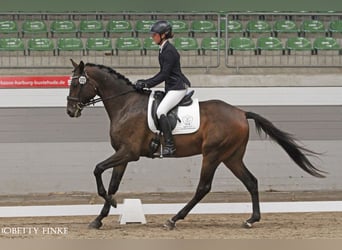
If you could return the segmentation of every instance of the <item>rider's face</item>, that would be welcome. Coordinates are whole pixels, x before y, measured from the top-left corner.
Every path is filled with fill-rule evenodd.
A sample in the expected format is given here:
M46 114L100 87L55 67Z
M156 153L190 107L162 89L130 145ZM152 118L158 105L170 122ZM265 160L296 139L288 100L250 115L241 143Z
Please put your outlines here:
M151 36L154 42L154 43L159 44L160 44L161 40L165 37L165 34L159 35L161 34L156 33L152 33L152 34Z

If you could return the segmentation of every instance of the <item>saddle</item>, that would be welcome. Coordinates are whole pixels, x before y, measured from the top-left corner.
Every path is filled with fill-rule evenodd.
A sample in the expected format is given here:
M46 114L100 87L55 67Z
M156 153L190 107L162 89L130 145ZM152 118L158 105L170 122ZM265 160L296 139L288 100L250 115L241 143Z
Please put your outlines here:
M178 107L181 106L190 106L193 102L192 97L194 93L194 89L184 96L182 100L172 109L168 112L167 117L169 121L172 130L176 127L177 123L177 121L181 122L180 118L178 116ZM154 94L154 100L152 104L151 114L155 125L158 130L160 130L160 128L156 112L158 107L165 96L166 93L162 91L155 91Z

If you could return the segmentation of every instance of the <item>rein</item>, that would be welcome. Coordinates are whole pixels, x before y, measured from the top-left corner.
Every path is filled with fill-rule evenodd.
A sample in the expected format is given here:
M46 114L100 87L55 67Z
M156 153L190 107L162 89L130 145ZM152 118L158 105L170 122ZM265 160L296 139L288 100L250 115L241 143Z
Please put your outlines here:
M129 93L137 91L134 89L131 90L129 90L119 94L110 96L102 99L101 97L93 99L88 102L84 104L85 103L80 103L80 106L83 108L91 105L95 105L94 104L102 101L102 102L107 100L115 98L120 97Z

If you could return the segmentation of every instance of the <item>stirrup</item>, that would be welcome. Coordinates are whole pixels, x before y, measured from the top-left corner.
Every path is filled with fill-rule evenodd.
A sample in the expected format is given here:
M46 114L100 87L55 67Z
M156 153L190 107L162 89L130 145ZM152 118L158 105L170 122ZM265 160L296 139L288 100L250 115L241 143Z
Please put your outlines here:
M171 147L165 146L164 148L163 146L162 153L162 157L170 157L174 156L174 154L176 151L177 150L173 147Z

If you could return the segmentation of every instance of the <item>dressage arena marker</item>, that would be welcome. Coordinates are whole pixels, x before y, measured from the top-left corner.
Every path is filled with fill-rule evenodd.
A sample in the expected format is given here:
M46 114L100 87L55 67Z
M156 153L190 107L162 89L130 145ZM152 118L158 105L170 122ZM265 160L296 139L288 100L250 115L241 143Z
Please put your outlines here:
M122 207L122 212L119 219L120 224L137 223L146 224L146 219L144 213L142 204L140 199L124 199Z
M0 217L29 217L64 216L75 216L98 215L98 212L102 209L103 205L55 205L53 206L22 206L0 207ZM342 201L312 201L308 202L264 202L260 203L262 213L287 213L310 212L342 212ZM118 204L118 208L110 210L110 215L122 215L122 220L128 222L128 219L132 218L137 215L129 215L126 213L135 213L141 208L144 216L146 214L152 215L163 214L175 214L184 207L185 203L153 204L141 204L136 208L132 209L131 204L128 205L126 200L126 212L125 209L125 204ZM252 213L252 208L251 203L199 203L191 212L191 214L225 214L248 213ZM132 204L136 204L133 200Z

